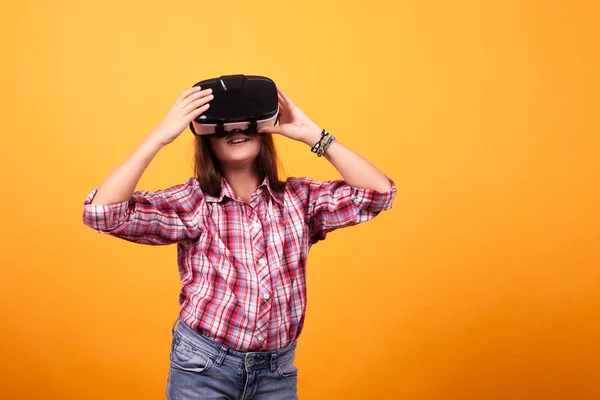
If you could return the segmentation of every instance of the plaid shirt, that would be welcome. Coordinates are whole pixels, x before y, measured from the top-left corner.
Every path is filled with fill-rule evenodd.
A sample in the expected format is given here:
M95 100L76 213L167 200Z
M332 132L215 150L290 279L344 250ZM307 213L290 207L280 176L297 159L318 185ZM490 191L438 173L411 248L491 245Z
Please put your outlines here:
M203 193L197 180L191 177L185 183L154 192L136 191L128 201L110 205L90 204L97 191L97 186L84 201L83 223L96 231L141 244L162 245L177 243L178 264L181 283L179 298L181 320L200 333L233 349L243 351L269 351L283 348L298 338L303 328L306 306L306 260L311 245L325 238L328 232L370 220L383 210L390 209L397 190L391 179L392 191L384 192L353 187L342 180L318 182L308 178L288 178L284 192L279 193L272 190L266 178L253 192L249 203L243 202L235 193L227 181L222 178L222 189L219 198Z

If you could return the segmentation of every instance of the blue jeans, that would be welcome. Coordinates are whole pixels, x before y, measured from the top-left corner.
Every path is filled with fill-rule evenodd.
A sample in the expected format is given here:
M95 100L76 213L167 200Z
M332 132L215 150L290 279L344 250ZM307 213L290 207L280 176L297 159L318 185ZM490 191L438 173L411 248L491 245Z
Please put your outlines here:
M195 331L177 317L172 330L173 336L170 357L171 363L167 382L166 397L170 400L210 399L235 400L297 400L297 378L298 370L294 365L296 341L283 349L270 352L242 352L233 350Z

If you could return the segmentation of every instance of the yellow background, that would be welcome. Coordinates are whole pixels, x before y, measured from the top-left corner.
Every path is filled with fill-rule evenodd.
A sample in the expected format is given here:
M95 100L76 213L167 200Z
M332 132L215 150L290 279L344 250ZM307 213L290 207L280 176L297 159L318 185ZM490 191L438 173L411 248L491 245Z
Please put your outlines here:
M1 197L1 398L11 399L164 399L172 325L178 311L176 248L142 246L98 234L82 224L83 201L162 119L178 95L198 80L231 73L263 74L274 79L313 120L337 135L340 141L362 154L395 180L399 191L392 210L363 225L335 232L312 250L308 266L308 314L297 355L300 399L600 399L600 309L599 120L598 3L593 1L320 1L293 2L237 1L115 2L37 1L3 2L0 14L2 91ZM137 187L153 191L180 183L192 175L192 134L188 131L157 155ZM286 174L325 180L339 177L334 169L303 145L278 136L277 145Z

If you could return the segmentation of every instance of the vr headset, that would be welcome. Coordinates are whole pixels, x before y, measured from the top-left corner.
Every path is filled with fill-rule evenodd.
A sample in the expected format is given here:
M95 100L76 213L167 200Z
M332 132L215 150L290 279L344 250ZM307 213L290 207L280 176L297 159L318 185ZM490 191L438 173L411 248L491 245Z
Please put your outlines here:
M218 78L212 78L198 82L192 86L201 86L202 90L212 88L214 97L211 101L208 110L190 122L190 129L194 135L206 135L225 136L233 130L240 130L251 133L255 133L261 127L276 125L279 110L276 84L268 77L248 75L226 75ZM195 129L193 121L197 124Z

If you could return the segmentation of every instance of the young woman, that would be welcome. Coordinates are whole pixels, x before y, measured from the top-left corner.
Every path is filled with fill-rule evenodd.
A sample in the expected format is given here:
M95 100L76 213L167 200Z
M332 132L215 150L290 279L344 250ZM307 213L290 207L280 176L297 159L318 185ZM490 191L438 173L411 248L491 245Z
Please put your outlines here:
M171 363L166 393L168 399L297 399L297 369L294 364L296 342L303 328L306 306L306 288L305 269L309 248L333 230L370 220L383 210L390 209L397 190L393 182L368 161L335 140L331 141L323 155L344 177L331 182L318 182L308 178L290 178L283 182L279 180L272 134L279 134L308 145L307 152L322 139L322 129L312 121L278 88L280 124L254 133L235 131L224 137L196 136L195 177L170 188L153 192L134 190L142 174L159 150L177 138L195 118L207 110L213 97L211 91L193 88L183 92L162 121L125 160L85 199L83 222L96 231L141 244L158 245L177 244L179 271L182 283L179 297L180 313L172 329Z

